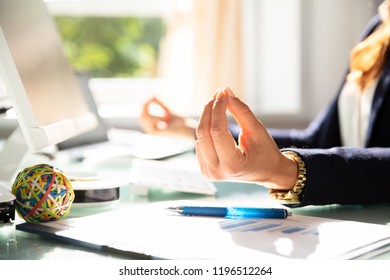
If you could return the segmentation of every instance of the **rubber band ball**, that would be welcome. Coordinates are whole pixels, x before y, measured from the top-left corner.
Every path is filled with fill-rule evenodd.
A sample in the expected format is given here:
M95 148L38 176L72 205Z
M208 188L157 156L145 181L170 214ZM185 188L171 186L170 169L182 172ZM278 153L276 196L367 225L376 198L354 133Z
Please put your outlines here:
M16 209L19 215L27 222L40 223L58 220L66 216L70 210L75 197L73 188L69 179L63 172L48 164L39 164L26 168L20 172L19 172L12 186L12 192L16 197Z

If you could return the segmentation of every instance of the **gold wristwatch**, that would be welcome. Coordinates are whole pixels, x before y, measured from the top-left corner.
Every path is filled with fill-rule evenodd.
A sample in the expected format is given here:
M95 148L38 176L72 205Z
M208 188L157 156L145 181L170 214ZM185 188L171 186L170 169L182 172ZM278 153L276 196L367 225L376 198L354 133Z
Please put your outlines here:
M275 189L270 189L269 192L270 196L281 204L292 207L299 205L301 201L306 181L306 169L305 164L301 158L296 152L290 151L283 151L282 153L286 156L292 159L296 162L298 169L298 177L295 185L292 190L288 191L279 190Z

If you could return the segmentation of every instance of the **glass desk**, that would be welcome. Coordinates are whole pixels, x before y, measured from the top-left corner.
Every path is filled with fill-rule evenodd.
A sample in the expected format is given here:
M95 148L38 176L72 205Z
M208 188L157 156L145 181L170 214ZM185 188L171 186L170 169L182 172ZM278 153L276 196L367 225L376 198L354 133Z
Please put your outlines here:
M68 217L78 217L121 208L128 205L172 200L198 200L240 205L268 207L276 205L268 196L268 190L261 186L252 184L225 182L217 182L216 186L218 190L216 196L198 195L175 192L168 192L152 188L147 196L137 195L132 192L130 184L123 183L120 188L120 200L116 203L111 205L98 207L72 207ZM129 256L124 256L106 253L44 238L38 235L15 230L15 224L0 224L0 259L6 260L57 259L129 259ZM342 206L338 205L314 206L292 209L293 213L312 216L390 225L390 204L368 206L352 205ZM128 173L131 168L131 160L127 158L108 162L92 166L88 166L89 170L98 170L102 175L122 176ZM175 160L179 163L195 160L192 153L168 160ZM390 251L374 258L376 259L390 259ZM17 218L15 223L24 222L21 218Z

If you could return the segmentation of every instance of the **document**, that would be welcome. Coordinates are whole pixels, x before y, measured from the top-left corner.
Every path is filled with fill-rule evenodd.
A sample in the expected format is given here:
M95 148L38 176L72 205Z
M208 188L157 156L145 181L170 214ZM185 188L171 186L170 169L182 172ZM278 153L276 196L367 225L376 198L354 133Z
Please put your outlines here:
M216 217L186 216L169 211L165 208L176 205L189 205L197 203L193 201L166 201L132 206L89 216L65 219L53 222L39 224L23 223L16 226L18 230L37 233L44 236L93 248L135 256L160 259L203 259L208 260L221 259L312 259L316 260L364 258L389 249L390 241L390 227L383 225L297 215L293 215L285 219L229 219Z

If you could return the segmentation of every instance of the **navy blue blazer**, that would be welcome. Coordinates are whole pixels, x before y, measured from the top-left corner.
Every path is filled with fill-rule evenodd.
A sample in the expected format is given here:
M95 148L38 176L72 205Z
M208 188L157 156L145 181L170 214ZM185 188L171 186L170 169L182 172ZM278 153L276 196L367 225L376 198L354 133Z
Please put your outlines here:
M280 148L294 151L300 154L306 165L307 171L307 180L302 201L300 206L309 205L340 204L366 204L390 202L390 55L388 55L383 71L374 94L366 143L364 148L342 147L338 111L338 98L345 81L345 76L335 98L327 108L321 112L313 122L305 130L290 130L268 129ZM372 32L381 22L377 15L369 24L363 38ZM232 128L232 134L237 137L238 130Z

